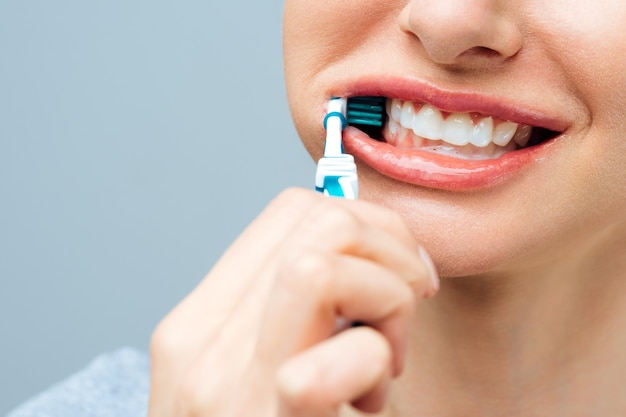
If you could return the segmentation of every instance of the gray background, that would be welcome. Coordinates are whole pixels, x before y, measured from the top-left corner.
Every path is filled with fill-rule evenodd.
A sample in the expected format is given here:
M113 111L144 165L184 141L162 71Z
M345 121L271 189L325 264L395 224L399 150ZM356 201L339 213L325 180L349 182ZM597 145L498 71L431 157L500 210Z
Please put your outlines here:
M237 2L196 0L1 0L0 13L0 416L27 398L85 365L96 354L126 345L147 349L150 334L157 321L197 284L226 247L276 193L289 185L312 186L314 166L301 146L290 121L282 79L280 43L282 2L278 0Z

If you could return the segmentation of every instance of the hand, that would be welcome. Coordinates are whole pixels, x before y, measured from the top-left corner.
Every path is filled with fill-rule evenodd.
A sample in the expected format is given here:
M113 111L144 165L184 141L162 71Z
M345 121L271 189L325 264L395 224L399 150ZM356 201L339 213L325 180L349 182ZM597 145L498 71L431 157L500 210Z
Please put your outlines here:
M152 369L150 417L197 416L218 417L335 416L342 404L349 404L365 412L377 412L383 407L388 385L402 370L409 328L416 300L434 295L438 288L438 282L431 263L398 215L386 209L361 201L346 201L303 190L288 190L275 199L233 244L199 286L162 321L154 332L151 349ZM339 323L363 323L356 327Z

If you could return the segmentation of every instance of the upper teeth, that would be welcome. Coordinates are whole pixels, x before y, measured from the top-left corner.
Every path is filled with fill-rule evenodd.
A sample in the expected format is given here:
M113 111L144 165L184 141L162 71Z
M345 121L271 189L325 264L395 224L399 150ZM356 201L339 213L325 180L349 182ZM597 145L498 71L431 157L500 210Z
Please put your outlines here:
M390 99L387 102L387 111L389 118L407 129L412 130L415 135L430 140L441 140L455 146L463 146L469 144L482 148L486 147L493 143L504 148L513 140L520 146L525 146L529 140L532 128L526 125L520 125L509 121L495 120L491 117L474 118L468 113L450 113L445 118L440 110L428 104L417 105L409 101Z

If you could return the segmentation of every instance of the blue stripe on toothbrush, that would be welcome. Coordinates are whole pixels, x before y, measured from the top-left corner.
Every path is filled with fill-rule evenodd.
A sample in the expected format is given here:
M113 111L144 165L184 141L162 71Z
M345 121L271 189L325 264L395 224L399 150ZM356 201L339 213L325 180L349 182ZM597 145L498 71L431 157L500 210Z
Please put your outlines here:
M340 176L327 176L324 180L324 188L328 193L328 194L332 196L344 198L345 196L343 188L339 182Z
M339 180L343 177L339 176L326 176L324 179L324 184L321 188L316 186L315 188L316 192L325 193L325 192L330 196L345 198L344 190L339 182Z

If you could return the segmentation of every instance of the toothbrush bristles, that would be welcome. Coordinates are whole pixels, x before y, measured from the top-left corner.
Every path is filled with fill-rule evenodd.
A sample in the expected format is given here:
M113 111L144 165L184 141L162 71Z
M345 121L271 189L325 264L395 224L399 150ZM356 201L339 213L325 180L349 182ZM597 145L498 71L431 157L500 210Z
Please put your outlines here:
M373 138L379 139L381 135L381 129L384 123L385 113L385 97L366 96L348 97L347 106L347 121L348 125L354 126L362 130Z

